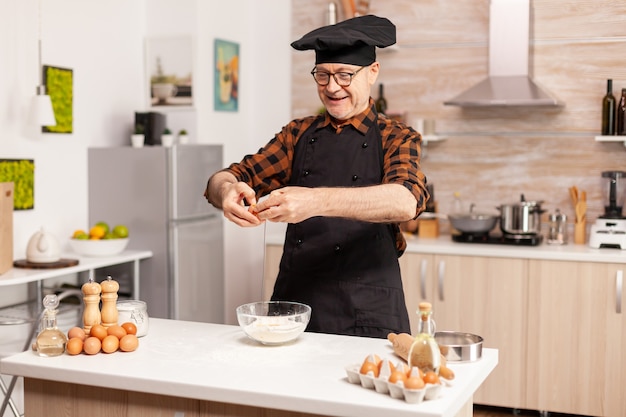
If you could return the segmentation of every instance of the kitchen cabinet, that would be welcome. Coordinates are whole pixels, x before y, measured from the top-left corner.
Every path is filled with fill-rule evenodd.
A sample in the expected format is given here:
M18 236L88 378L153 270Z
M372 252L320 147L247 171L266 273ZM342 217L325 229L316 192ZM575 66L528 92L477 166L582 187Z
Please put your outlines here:
M484 338L484 347L496 348L501 352L499 364L475 395L475 403L520 408L524 406L526 363L518 359L523 356L525 343L526 317L525 313L527 261L522 259L479 257L406 253L400 260L406 302L411 320L412 333L416 334L417 309L420 301L428 301L432 303L437 330L452 330L478 334Z
M599 416L623 416L626 411L626 396L618 394L626 383L626 319L623 311L620 307L624 294L622 278L626 264L547 261L531 260L529 268L528 345L528 363L533 365L529 367L527 395L529 407L559 412Z
M541 245L537 247L513 247L505 245L471 245L451 242L449 237L438 239L410 239L407 252L399 259L412 332L416 331L417 309L420 301L431 301L437 329L470 332L484 337L484 346L498 349L500 353L499 365L475 394L474 403L496 406L608 417L626 416L626 396L617 394L626 384L626 332L624 275L626 271L626 260L622 251L593 249L585 245ZM282 246L277 245L267 252L277 260L266 262L266 268L277 268Z

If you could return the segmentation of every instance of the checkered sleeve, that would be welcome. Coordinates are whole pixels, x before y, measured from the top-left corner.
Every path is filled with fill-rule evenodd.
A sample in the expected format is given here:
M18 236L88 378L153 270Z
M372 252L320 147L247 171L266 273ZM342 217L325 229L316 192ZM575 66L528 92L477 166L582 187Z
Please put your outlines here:
M384 160L383 165L384 174L382 183L394 183L401 184L411 191L417 200L415 217L425 209L429 195L426 189L426 178L420 167L421 153L421 135L410 127L403 123L382 117L379 120L379 126L383 139Z
M268 143L254 154L247 155L238 163L231 164L227 169L240 181L245 182L253 188L258 199L276 189L283 187L289 182L292 172L292 162L295 144L299 138L314 121L315 116L303 119L296 119L285 126Z

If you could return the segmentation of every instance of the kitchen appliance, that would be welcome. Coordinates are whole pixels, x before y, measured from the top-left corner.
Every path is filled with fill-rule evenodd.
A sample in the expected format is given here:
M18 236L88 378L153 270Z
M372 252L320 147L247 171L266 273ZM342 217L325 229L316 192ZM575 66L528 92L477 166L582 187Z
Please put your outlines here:
M161 137L166 125L166 117L164 114L156 112L135 112L135 126L141 125L144 129L144 141L145 145L161 145Z
M499 244L502 245L527 246L536 246L541 244L543 240L543 235L536 233L522 235L518 235L499 233L459 233L457 234L452 234L452 240L456 242L465 243Z
M604 171L601 176L608 179L607 189L608 197L608 205L605 206L605 213L597 219L595 223L591 227L590 233L589 246L595 248L609 248L626 249L626 218L622 213L624 198L624 190L620 189L619 179L626 176L625 171Z
M488 64L489 72L488 77L478 84L444 103L446 105L453 105L469 107L484 106L559 106L563 104L534 82L529 73L530 5L530 0L490 0L489 23L489 59Z
M144 147L90 148L88 152L89 192L89 222L107 221L111 224L125 224L129 230L129 249L152 250L153 257L142 262L142 272L140 276L140 292L135 298L147 302L149 317L221 323L224 321L224 276L223 217L221 212L209 204L203 196L209 174L222 168L222 145L189 145L168 147ZM121 293L124 277L131 274L125 268L117 267L106 271L120 282Z

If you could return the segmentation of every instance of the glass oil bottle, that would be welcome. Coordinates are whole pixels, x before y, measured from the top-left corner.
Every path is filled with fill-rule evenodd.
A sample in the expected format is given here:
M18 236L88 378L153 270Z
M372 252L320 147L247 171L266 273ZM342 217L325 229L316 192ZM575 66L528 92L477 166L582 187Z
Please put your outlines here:
M59 300L55 294L49 294L44 297L43 304L45 310L43 313L41 323L41 330L36 339L36 351L39 356L49 357L58 356L64 353L66 345L67 339L64 333L57 328L57 308L59 304Z
M409 351L408 358L408 363L409 367L417 366L421 370L425 372L429 371L433 371L438 374L441 363L441 354L437 343L434 337L435 331L435 323L432 317L432 307L430 303L426 302L420 302L418 311L419 319L417 333Z

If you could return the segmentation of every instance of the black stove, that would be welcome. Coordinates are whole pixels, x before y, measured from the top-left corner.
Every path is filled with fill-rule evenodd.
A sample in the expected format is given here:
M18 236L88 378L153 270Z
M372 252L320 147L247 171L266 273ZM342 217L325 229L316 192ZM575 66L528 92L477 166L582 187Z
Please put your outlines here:
M483 233L479 234L465 233L460 233L458 234L452 234L452 240L456 242L467 243L497 244L523 246L537 246L541 244L543 239L543 236L539 234L526 234L522 235L502 234L495 234Z

